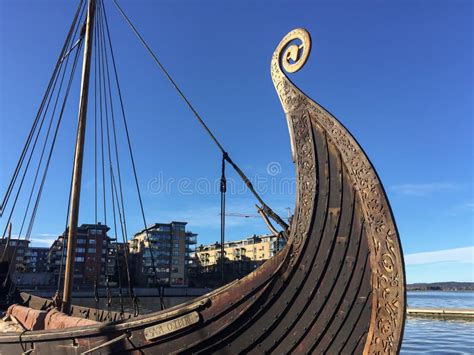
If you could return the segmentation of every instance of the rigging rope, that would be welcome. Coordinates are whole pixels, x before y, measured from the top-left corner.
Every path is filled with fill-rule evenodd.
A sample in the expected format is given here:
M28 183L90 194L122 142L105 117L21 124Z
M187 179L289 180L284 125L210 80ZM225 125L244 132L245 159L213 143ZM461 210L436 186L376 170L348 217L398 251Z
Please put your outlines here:
M117 237L118 233L117 228L115 208L115 196L114 192L115 188L114 180L114 176L111 171L111 186L113 213L113 217L115 236L115 257L117 276L118 280L119 298L120 306L121 310L120 314L122 319L123 319L124 310L122 292L121 271L118 254L119 253L118 248ZM124 244L124 248L126 247ZM119 208L119 206L116 207ZM118 204L118 199L117 202ZM132 301L133 303L133 298Z
M99 54L99 64L98 68L99 78L99 111L100 133L100 141L102 176L103 203L104 213L104 222L107 226L107 214L106 193L105 170L104 145L104 134L103 111L103 100L106 100L105 97L105 88L104 91L104 99L103 99L102 95L103 85L103 72L103 59L100 54L101 48L101 43L99 40L98 44ZM97 37L97 41L99 38L99 34L96 29ZM104 107L107 107L106 103ZM99 20L97 16L97 21Z
M122 222L122 215L119 207L118 207L119 219L121 226L123 243L124 247L124 256L125 260L127 277L128 285L128 291L131 303L134 307L135 312L135 316L138 316L139 312L137 296L136 298L133 287L128 258L129 258L128 247L126 239L126 235L124 232L124 226ZM117 207L118 205L118 197L116 185L114 179L113 181L114 194L117 202Z
M119 154L118 151L117 137L116 130L115 117L113 109L113 105L111 103L111 112L114 141L115 158L117 163L118 182L120 195L120 202L122 211L125 211L122 183ZM105 21L105 29L104 33L107 33L108 41L115 74L117 86L118 86L118 79L117 72L115 66L115 61L112 46L111 38L107 21L107 15L105 9L105 7L102 2L104 19ZM123 217L124 235L127 236L126 218L124 213ZM108 73L108 85L110 98L112 103L111 85L110 80L110 76ZM117 90L120 90L119 86ZM108 63L107 68L108 70Z
M153 250L152 241L149 237L149 233L145 215L141 193L139 185L135 162L127 123L123 101L123 99L118 78L117 70L112 48L109 28L108 30L108 34L112 59L119 98L122 114L123 121L125 129L127 140L128 149L131 161L134 178L140 207L141 215L143 222L144 226L144 230L149 249L150 250L151 260L154 278L160 300L160 306L163 311L164 305L163 297L160 286L159 286L154 255ZM105 7L102 2L102 4L104 11L104 15L106 27L108 28L108 24L106 15Z
M60 85L49 125L47 134L45 138L40 160L38 165L32 190L31 190L29 199L20 231L17 242L13 251L10 264L4 281L3 282L3 286L5 286L12 271L16 263L16 255L21 237L21 235L33 192L37 177L42 161L44 151L46 147L50 129L53 120L63 81L67 66L67 61L62 77ZM8 226L16 204L16 202L18 197L31 160L36 143L42 129L40 128L36 137L33 148L31 151L30 157L27 163L15 200L14 204L7 222ZM42 120L41 126L42 127L51 99L56 87L57 79L62 68L60 64L58 73L52 87L51 95L48 95L47 101L48 101ZM71 37L66 40L66 49L71 40ZM12 282L10 286L10 291L13 291L14 284ZM75 22L77 19L75 16L72 26L75 27ZM28 232L24 239L29 240L29 236ZM36 211L34 210L31 218L34 218ZM73 38L77 32L77 27L73 34ZM55 137L52 144L54 145ZM42 187L40 187L41 191Z
M123 194L119 155L118 152L115 117L112 110L112 122L114 137L114 143L116 159L117 162L119 190L120 194L120 203L123 213L123 217L120 212L120 208L118 208L119 216L121 224L122 236L124 246L127 245L127 234L128 236L127 228L125 210ZM105 7L102 2L105 27L107 35L114 72L114 75L121 105L122 115L125 121L125 114L118 77L110 32L107 19L107 14L105 10ZM135 309L135 315L138 315L139 312L137 299L134 293L128 260L129 251L127 246L124 249L126 266L129 296L131 299ZM117 200L117 206L119 206L116 186L114 183L115 192ZM110 81L109 86L110 88Z
M21 237L23 229L28 213L30 205L42 163L47 144L55 114L57 106L64 80L68 64L69 58L68 58L64 67L60 82L51 116L49 123L44 141L43 147L40 155L34 179L27 204L18 236ZM43 119L44 119L47 112L49 106L49 102L48 102ZM54 94L54 88L52 92ZM34 144L36 146L36 140ZM52 98L52 94L50 98ZM29 165L29 161L27 165Z
M97 51L97 35L95 30L94 35L93 47L94 53L94 112L94 209L95 223L97 226L98 220L98 197L97 174L97 56L98 58Z
M42 119L33 144L33 148L30 152L28 160L21 179L19 185L19 187L16 193L11 210L6 223L2 238L4 238L7 228L11 221L19 196L31 162L33 155L35 149L42 130L43 126L49 106L51 102L53 95L62 67L61 67L53 85L53 89L50 96L49 96L47 104L43 114L42 115ZM36 182L37 176L41 166L44 151L46 147L50 131L51 125L53 121L54 115L54 111L50 119L47 131L42 150L40 159L37 167L33 185L30 193L30 197L27 205L23 221L20 230L19 234L20 236L23 229L24 223L28 212L32 196ZM56 103L59 96L63 81L65 73L66 73L65 69L62 76L57 98Z
M62 119L67 101L70 91L78 61L80 50L78 50L74 59L74 62L68 85L66 91L62 106L56 127L47 161L45 169L43 175L39 191L38 192L35 204L28 229L26 237L29 240L35 219L41 197L50 164L56 141Z
M125 259L127 275L129 298L130 296L135 312L135 316L138 316L139 310L138 299L134 293L128 260L129 251L128 250L127 236L128 234L127 229L124 200L123 195L122 180L121 176L120 161L118 151L115 116L111 105L113 134L114 136L114 144L118 176L118 181L120 196L120 204L119 206L119 197L116 190L116 185L114 184L121 227L122 233L122 239L125 247L124 248ZM107 16L103 2L102 5L106 31L109 45L111 57L113 65L117 88L119 94L123 117L125 117L124 110L118 78L110 33L107 20ZM120 211L120 205L123 212L123 221ZM110 91L110 80L109 82L109 93ZM110 78L109 74L108 78Z
M43 173L40 186L37 194L33 210L26 235L24 240L29 240L38 208L44 186L47 174L49 168L57 137L62 119L64 112L65 107L70 90L77 64L80 51L77 50L74 60L65 94L63 100L61 110L56 125L49 152L46 164ZM13 263L9 265L6 277L3 283L4 287L5 286L12 270ZM13 254L12 259L14 260L19 243L17 241ZM18 239L19 240L21 236L19 236ZM55 109L53 113L54 116Z
M97 104L97 91L98 71L98 67L100 64L99 49L97 44L98 40L98 31L95 29L94 34L93 42L94 64L94 210L95 224L97 227L98 221L98 196L97 173ZM94 263L94 296L96 308L96 317L98 320L99 316L100 298L98 289L99 287L98 273L96 269L96 263ZM98 23L98 18L99 17L95 16L94 21L94 28L96 28ZM105 213L105 200L104 202L104 214ZM101 133L102 131L102 123L101 125ZM99 68L99 74L100 72L100 66ZM103 159L103 153L102 155L102 161ZM102 187L105 189L105 186ZM101 105L101 101L99 104ZM97 11L97 4L96 9Z
M63 67L61 62L57 69L56 67L54 72L55 78L48 90L47 96L45 95L43 103L46 103L46 109L43 105L41 108L41 112L38 112L38 118L42 117L39 129L37 131L29 157L16 193L12 208L11 208L9 216L6 222L2 237L4 238L8 226L11 221L12 216L15 210L16 205L25 179L28 171L29 166L39 138L46 116L48 110L60 75L61 70ZM76 24L73 20L72 29L77 28L73 33L72 37L66 38L65 46L62 51L66 50L70 43L72 38L74 38L77 32L78 26L76 27ZM22 165L23 162L18 161L18 165ZM18 175L15 171L15 181ZM50 119L53 120L54 112ZM46 137L44 144L46 145L47 139ZM82 18L82 13L78 23L80 23L80 19ZM63 79L64 75L66 68L63 72ZM32 128L33 132L37 130ZM23 156L19 159L21 160L24 158ZM28 148L25 153L27 155ZM61 87L62 85L62 78L61 80ZM77 21L77 18L73 19ZM59 96L59 90L58 92L58 98ZM27 209L30 207L28 205ZM66 66L67 68L67 61ZM56 101L57 104L57 98ZM39 164L38 167L39 170Z
M24 226L26 220L33 195L44 154L47 144L58 101L61 91L69 60L69 55L78 42L80 44L80 37L74 46L69 47L72 40L76 35L80 26L82 16L84 11L84 6L81 12L81 1L72 22L71 27L62 50L60 56L63 56L59 62L56 66L52 76L53 82L49 85L44 97L41 109L38 112L38 117L42 117L40 125L24 171L10 215L8 219L7 225L10 225L10 220L15 209L17 199L22 188L23 182L28 170L29 165L45 120L54 92L55 92L58 79L63 68L63 61L67 58L61 78L59 87L47 131L34 179L21 225L20 231L18 234L18 239L11 258L14 263L10 263L6 278L3 283L5 285L11 272L16 262L16 255ZM21 157L17 166L21 166L23 157ZM32 218L37 213L33 210ZM27 233L26 240L29 240L29 233ZM68 50L67 55L63 55L66 50ZM10 287L13 292L13 282ZM28 139L25 146L29 145ZM34 127L31 132L34 132Z
M120 224L124 246L127 244L126 239L126 232L123 223L125 220L125 212L123 199L120 163L118 151L117 142L115 123L115 117L113 107L113 99L111 87L107 45L105 38L104 20L105 10L102 0L98 5L100 9L98 13L100 19L98 33L102 34L100 37L102 52L102 58L105 58L104 83L104 93L109 96L110 112L109 116L106 104L106 112L108 153L110 168L110 180L112 203L113 207L114 227L116 238L115 246L117 263L119 263L118 258L118 254L117 239L118 233L116 221L115 206L117 206L117 210L120 218ZM121 195L121 199L120 203L116 191L115 175L114 171L110 140L110 132L109 117L111 122L113 134L112 138L115 150L115 159L117 166L117 171L119 179L119 187ZM136 307L138 306L137 300L131 287L131 280L129 280L129 294L132 304ZM123 303L121 287L121 276L118 274L119 286L119 296L121 309L123 314ZM128 278L130 275L128 260L126 260L127 274ZM123 222L121 216L123 212L124 218ZM137 308L135 313L139 312ZM122 211L119 210L122 206Z
M262 209L286 231L288 229L288 225L265 203L256 191L249 180L243 172L230 157L221 144L209 128L191 103L182 91L152 50L128 17L124 12L116 0L113 0L116 6L131 29L149 53L181 97L193 113L201 125L205 130L221 152L226 156L226 161L230 163L232 167L236 170L238 174L242 179L248 188L262 205Z
M99 111L100 133L101 168L102 172L102 186L103 200L104 220L104 224L108 226L107 217L107 208L106 179L105 162L104 133L104 109L105 111L105 122L108 122L108 116L107 99L105 87L105 65L103 57L103 52L100 29L99 25L100 21L99 3L96 3L96 8L97 12L96 17L96 26L95 31L98 51L96 55L98 58L98 67L99 99ZM109 289L109 280L107 274L106 264L104 269L106 284L108 318L110 316ZM96 280L99 273L95 269Z
M109 102L112 115L113 109L112 96L110 86L110 82L107 56L105 39L103 26L102 13L101 8L102 10L101 2L99 2L97 14L98 24L97 32L98 34L100 54L103 68L102 75L104 90L105 111L106 115L105 121L106 123L106 127L107 147L109 168L110 184L112 203L112 208L115 236L117 236L117 230L114 195L113 191L114 169L112 161L110 131L109 118L112 119L109 115ZM107 293L107 300L108 314L110 317L110 311L112 299L109 280L109 274L107 264L108 258L104 269L106 281ZM107 82L109 85L107 94ZM107 101L107 96L109 96L109 101ZM120 299L121 305L122 303L122 299ZM108 248L107 250L107 256L108 254Z
M67 58L68 58L71 52L81 43L82 39L83 36L81 34L81 36L71 47L65 55L61 58L61 62L62 62Z
M84 2L81 0L78 5L74 17L62 48L50 79L33 123L19 159L3 199L0 205L0 216L1 218L6 207L17 178L23 164L23 162L28 150L39 120L42 114L44 106L50 95L51 88L59 72L62 63L62 59L73 35L79 15L81 12L81 8Z
M72 160L71 169L71 174L69 190L67 206L66 207L66 214L64 232L62 239L61 248L61 257L59 271L58 276L57 287L55 295L53 298L56 307L60 308L62 300L60 296L61 283L63 272L65 257L66 241L66 237L68 229L69 219L70 206L72 195L72 185L74 170L74 160ZM86 7L85 5L82 10L81 15L79 22L80 23ZM73 157L75 157L77 148L75 145L74 153ZM80 48L78 48L76 56L80 52ZM83 34L81 31L81 36L83 39ZM95 313L98 314L98 312Z

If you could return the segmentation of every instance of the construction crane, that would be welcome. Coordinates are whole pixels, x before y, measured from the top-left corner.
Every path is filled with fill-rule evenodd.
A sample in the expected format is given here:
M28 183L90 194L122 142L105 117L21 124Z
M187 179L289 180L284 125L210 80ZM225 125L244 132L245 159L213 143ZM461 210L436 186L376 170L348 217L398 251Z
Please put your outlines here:
M248 214L240 213L228 212L230 213L225 213L225 216L229 217L233 217L252 218L256 218L261 217L260 214ZM292 216L291 209L290 207L286 207L285 210L287 210L287 220L290 221ZM220 212L219 215L221 215Z
M225 216L232 217L252 218L257 218L261 216L257 214L252 214L234 213L225 213ZM221 215L220 212L219 215Z
M278 231L273 227L268 218L260 207L256 205L257 210L259 214L249 214L237 213L229 212L231 213L226 213L223 215L230 217L253 218L263 218L265 223L267 225L274 235L278 235ZM221 213L218 214L221 215Z

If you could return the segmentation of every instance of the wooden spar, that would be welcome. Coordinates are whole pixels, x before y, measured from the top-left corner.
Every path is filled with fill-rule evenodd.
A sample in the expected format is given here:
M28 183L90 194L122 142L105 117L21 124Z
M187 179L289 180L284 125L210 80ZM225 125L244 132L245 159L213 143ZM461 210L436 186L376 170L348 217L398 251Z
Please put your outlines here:
M5 245L0 261L1 262L5 261L5 257L10 243L11 237L12 224L11 221L8 225L7 238Z
M68 313L71 305L71 291L73 282L75 254L78 219L80 200L84 142L86 130L86 122L88 98L92 46L94 17L95 13L95 0L89 0L86 27L83 66L81 82L81 89L78 118L78 124L72 183L68 235L64 285L62 305L63 312Z

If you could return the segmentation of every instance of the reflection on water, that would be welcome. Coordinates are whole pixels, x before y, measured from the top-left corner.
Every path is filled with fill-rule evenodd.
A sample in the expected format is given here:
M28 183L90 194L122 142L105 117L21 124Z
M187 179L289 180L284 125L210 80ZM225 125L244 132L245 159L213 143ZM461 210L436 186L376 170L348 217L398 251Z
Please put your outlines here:
M404 354L474 354L474 322L470 321L430 319L424 318L415 318L409 317L406 322L404 338L401 353Z
M474 354L474 321L433 319L427 318L418 318L408 317L406 323L405 330L401 353L404 354ZM418 291L414 292L408 292L407 297L408 308L467 308L474 309L474 292L453 292L431 291Z

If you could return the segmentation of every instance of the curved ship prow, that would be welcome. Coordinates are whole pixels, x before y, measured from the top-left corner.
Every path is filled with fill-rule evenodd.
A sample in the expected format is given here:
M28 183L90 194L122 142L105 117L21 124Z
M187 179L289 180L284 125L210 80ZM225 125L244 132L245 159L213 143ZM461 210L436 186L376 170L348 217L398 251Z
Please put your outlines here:
M316 275L314 280L320 288L315 293L324 299L316 308L318 319L312 322L315 338L306 333L307 340L300 343L299 350L311 348L317 352L326 350L325 345L331 341L334 350L346 352L354 351L368 353L397 353L401 345L406 309L404 263L398 233L391 209L381 183L372 165L360 146L344 126L331 114L303 93L287 78L282 69L291 73L300 69L308 58L311 46L310 35L303 29L295 29L284 38L274 53L271 66L272 78L293 135L294 159L297 166L298 187L306 190L305 199L298 202L314 207L311 223L315 223L318 231L316 235L318 252L326 270ZM318 217L318 208L321 204L325 210L324 220ZM329 334L326 340L321 337L321 333ZM315 200L309 200L314 192ZM306 219L299 217L303 225ZM311 326L299 323L304 328ZM296 39L300 44L292 44ZM304 212L307 220L309 214Z

